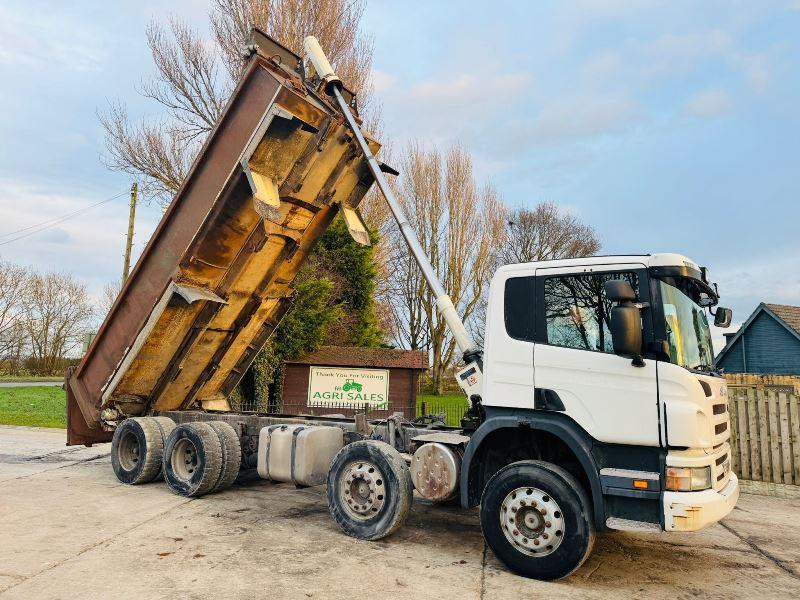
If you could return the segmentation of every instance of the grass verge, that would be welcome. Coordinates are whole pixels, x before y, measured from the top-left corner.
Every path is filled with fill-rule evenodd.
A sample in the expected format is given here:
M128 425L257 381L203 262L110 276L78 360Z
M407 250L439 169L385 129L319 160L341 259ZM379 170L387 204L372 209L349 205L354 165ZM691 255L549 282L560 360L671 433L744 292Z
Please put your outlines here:
M425 405L425 413L429 414L445 412L447 416L446 424L452 426L460 426L460 420L464 413L468 407L468 403L463 393L459 392L450 394L438 396L434 395L421 395L417 397L417 415L421 415L423 410L422 405L424 401Z
M0 424L47 427L66 427L65 392L58 386L27 386L0 388ZM426 413L446 413L448 425L459 426L461 417L468 406L467 401L462 393L454 393L440 396L432 395L421 395L417 397L417 415L422 414L424 401Z
M32 382L63 382L64 378L63 376L12 376L4 375L0 377L0 383Z
M10 387L0 388L0 424L46 427L66 428L66 398L65 391L58 386L26 386L24 387Z

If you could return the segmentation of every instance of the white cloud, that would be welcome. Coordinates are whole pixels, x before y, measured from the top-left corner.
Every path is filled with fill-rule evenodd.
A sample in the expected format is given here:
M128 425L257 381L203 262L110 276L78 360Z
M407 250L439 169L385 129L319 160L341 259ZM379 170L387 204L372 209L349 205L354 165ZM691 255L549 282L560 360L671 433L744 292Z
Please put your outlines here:
M663 0L638 0L634 2L627 0L575 0L571 2L556 3L556 7L552 20L552 29L558 33L554 41L554 49L558 51L566 51L579 43L585 36L586 31L605 22L620 22L633 19L640 14L650 14L656 10Z
M596 137L620 131L628 127L638 118L635 102L626 94L609 94L601 96L588 94L569 98L563 98L545 107L531 124L523 128L521 133L530 144L555 143L572 140Z
M53 227L55 228L45 230L38 234L37 235L37 243L44 243L62 245L68 244L72 239L70 233L61 227Z
M412 87L410 94L415 100L428 103L445 103L450 106L456 106L472 105L476 102L484 102L488 100L487 90L496 91L505 96L517 94L531 82L531 76L526 73L504 74L481 77L472 73L462 73L451 77L444 77L433 80L422 81Z
M715 349L718 353L725 346L724 334L737 331L761 302L793 305L800 306L800 270L798 266L800 254L800 246L782 246L778 251L771 251L760 254L749 254L746 259L740 256L736 262L725 265L716 266L710 271L711 279L718 282L721 295L720 304L733 309L733 324L727 329L711 328Z
M373 89L376 94L382 94L391 91L394 87L397 81L397 77L385 71L377 69L372 72L372 81Z
M734 309L734 323L727 329L711 328L717 353L724 345L724 333L735 332L761 302L795 305L800 305L800 269L798 269L798 257L800 257L800 246L780 248L780 252L751 255L748 260L739 259L736 263L713 268L710 274L713 280L718 281L721 295L720 304Z
M585 62L581 69L581 75L584 80L591 83L604 83L619 73L622 67L622 60L619 54L616 52L605 51L595 55Z
M689 99L684 106L684 111L692 115L705 118L718 116L727 112L731 109L732 105L731 99L728 93L722 90L707 90L697 94Z
M106 59L107 55L105 48L106 36L92 25L90 20L81 22L57 10L46 11L35 7L28 7L16 10L9 6L1 6L0 11L0 66L19 70L41 68L48 63L54 63L63 69L77 72L98 71Z
M39 187L13 180L0 180L0 213L4 217L0 226L0 258L43 271L69 272L88 283L90 291L95 296L105 284L120 277L127 222L127 192L116 199L36 233L31 229L15 234L13 232L52 220L89 206L113 195L97 196L64 191L57 188ZM137 214L134 253L138 256L155 227L160 214L155 207L142 206Z
M401 144L409 138L422 138L438 144L448 144L458 140L471 145L477 145L485 141L487 136L495 135L499 127L506 122L516 106L529 92L533 77L526 73L496 73L488 68L478 72L449 74L416 82L407 89L398 89L400 85L395 84L396 93L384 97L388 109L393 112L394 121L402 125L392 131L395 142Z
M718 55L728 51L732 45L731 35L725 31L716 29L710 31L681 34L665 34L658 37L646 47L650 54L657 58L684 59L692 60L700 56Z
M733 43L731 35L725 31L716 29L708 31L679 34L663 34L651 42L644 44L641 51L645 59L644 70L658 76L689 72L695 69L703 61L713 58L722 58L732 53Z
M731 57L731 62L742 70L747 81L755 91L762 92L766 89L771 77L768 58L765 54L751 53L738 53Z
M642 52L650 61L645 68L653 74L660 75L691 72L708 60L716 60L740 72L748 84L757 92L763 92L771 78L769 58L766 53L744 51L738 47L731 33L717 29L707 31L682 34L665 34L642 46Z

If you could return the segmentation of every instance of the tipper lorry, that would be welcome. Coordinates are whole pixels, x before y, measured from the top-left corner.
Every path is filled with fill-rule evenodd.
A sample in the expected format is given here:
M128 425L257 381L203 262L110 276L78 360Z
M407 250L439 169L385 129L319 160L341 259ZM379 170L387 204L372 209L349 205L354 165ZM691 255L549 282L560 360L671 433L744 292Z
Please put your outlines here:
M678 253L602 256L509 265L498 268L489 288L484 348L477 347L438 279L384 176L398 173L374 158L380 144L362 131L355 97L340 81L314 38L305 40L306 60L255 29L248 47L249 61L228 105L80 364L67 375L69 445L112 441L111 464L120 482L136 485L162 478L175 493L197 497L227 488L243 470L255 469L261 477L303 485L326 484L329 513L346 534L369 541L386 537L403 524L415 495L430 501L477 507L486 544L509 569L524 576L552 580L569 575L587 559L598 531L683 532L699 530L724 518L738 501L738 480L730 468L728 395L725 380L714 368L708 312L719 326L730 325L731 310L717 306L719 294L706 269ZM457 378L470 407L457 429L431 420L349 418L234 412L229 396L291 305L293 277L335 215L341 214L356 242L370 243L357 206L374 183L382 191L463 357Z

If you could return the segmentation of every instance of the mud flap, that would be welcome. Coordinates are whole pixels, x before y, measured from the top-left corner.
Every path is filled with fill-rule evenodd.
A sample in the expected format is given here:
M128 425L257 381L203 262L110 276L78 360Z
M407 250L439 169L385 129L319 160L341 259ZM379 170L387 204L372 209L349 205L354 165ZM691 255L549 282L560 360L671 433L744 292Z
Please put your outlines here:
M107 431L102 428L99 422L91 423L95 427L90 427L87 423L81 411L70 385L70 379L75 369L75 366L68 368L65 375L65 385L67 400L66 404L67 428L67 446L80 445L84 445L90 447L95 443L100 443L111 442L113 437L113 431Z

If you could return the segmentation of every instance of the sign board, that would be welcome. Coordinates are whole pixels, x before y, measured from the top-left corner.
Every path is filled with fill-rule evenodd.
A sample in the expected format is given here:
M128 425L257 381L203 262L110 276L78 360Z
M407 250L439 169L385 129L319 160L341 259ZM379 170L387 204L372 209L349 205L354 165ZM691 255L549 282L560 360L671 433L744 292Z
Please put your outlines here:
M367 405L374 408L386 408L388 404L389 380L389 371L382 369L372 369L321 367L311 366L310 370L308 394L308 406L330 406L343 408L358 407Z

